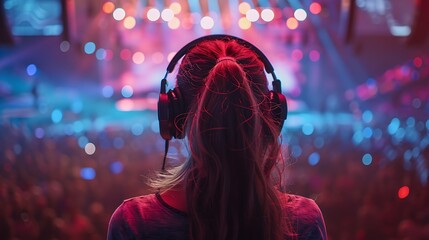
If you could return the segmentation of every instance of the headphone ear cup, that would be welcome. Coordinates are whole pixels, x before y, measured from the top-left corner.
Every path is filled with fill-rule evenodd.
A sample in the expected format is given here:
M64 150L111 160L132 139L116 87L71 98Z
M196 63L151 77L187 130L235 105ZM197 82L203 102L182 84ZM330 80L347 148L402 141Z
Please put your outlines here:
M181 94L180 89L177 87L168 92L169 108L169 127L171 136L175 137L176 139L180 139L184 138L185 134L184 129L184 124L186 116L186 111L184 101Z
M277 123L279 128L279 133L280 133L285 121L287 117L288 108L287 103L286 97L282 94L274 91L270 91L269 93L270 105L271 114L275 123Z
M166 140L171 140L172 136L170 132L169 121L170 112L169 105L169 98L167 94L168 93L160 93L159 97L158 106L158 110L159 128L161 137Z

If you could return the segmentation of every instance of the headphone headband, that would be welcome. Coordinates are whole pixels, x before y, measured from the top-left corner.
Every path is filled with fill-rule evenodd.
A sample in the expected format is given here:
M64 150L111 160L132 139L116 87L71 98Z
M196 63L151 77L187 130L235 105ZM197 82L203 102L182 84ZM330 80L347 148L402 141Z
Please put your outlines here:
M167 72L170 73L174 70L175 66L180 59L192 48L196 45L203 41L208 40L225 40L223 41L233 40L237 41L239 44L244 46L250 49L257 54L260 59L263 63L265 67L266 72L273 75L274 80L277 80L274 73L274 69L272 65L268 59L263 52L254 45L249 42L245 40L231 35L221 34L212 34L214 35L209 35L198 38L190 42L181 48L175 55L170 62L167 68Z
M180 90L178 86L171 90L167 91L167 75L172 72L180 59L193 49L192 48L204 41L208 40L235 41L240 45L246 47L255 53L262 62L267 73L271 74L273 79L272 84L273 90L269 91L268 96L272 116L278 124L280 131L287 116L287 105L286 98L281 92L281 82L276 77L273 66L263 52L255 46L247 41L234 36L221 34L216 34L198 38L190 42L183 47L174 55L167 68L164 78L161 80L160 93L158 104L158 116L160 127L160 133L162 138L166 140L166 153L168 148L168 142L172 137L177 138L182 138L185 136L184 125L184 117L187 110ZM230 57L224 57L224 59L230 59Z

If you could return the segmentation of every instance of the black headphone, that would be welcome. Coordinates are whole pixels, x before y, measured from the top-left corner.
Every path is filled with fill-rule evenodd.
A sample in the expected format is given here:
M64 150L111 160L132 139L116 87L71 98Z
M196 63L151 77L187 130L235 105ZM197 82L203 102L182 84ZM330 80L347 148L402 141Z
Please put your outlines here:
M215 34L201 37L190 42L180 49L171 60L169 64L165 75L161 82L160 92L158 104L158 114L160 135L166 140L166 149L169 140L173 137L177 139L184 138L185 134L184 128L184 118L176 118L179 116L185 114L187 109L185 105L179 88L177 87L166 92L167 84L167 75L173 71L177 62L195 46L200 43L207 40L219 40L228 41L233 40L255 52L262 62L263 62L266 72L271 74L273 78L272 84L273 90L269 91L270 106L273 118L279 125L280 131L286 118L288 109L286 98L281 92L281 82L277 79L272 65L262 51L252 44L244 40L234 36L221 34Z

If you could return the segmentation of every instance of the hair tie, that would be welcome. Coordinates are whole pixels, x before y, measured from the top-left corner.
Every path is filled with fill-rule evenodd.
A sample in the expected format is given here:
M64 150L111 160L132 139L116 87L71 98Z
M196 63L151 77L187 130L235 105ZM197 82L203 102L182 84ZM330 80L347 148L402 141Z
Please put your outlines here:
M236 62L236 59L232 57L228 56L224 57L222 57L217 59L216 63L220 63L219 62L228 60Z

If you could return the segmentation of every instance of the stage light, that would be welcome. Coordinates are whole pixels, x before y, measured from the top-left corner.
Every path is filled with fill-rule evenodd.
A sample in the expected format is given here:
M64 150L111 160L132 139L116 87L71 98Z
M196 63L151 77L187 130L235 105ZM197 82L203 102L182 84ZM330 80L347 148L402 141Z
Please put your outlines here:
M417 109L421 107L422 103L422 101L418 98L414 98L412 101L412 106Z
M322 11L322 7L321 7L320 3L314 2L312 4L311 2L309 9L311 13L316 15L320 13Z
M106 55L106 50L102 48L99 48L96 52L95 54L97 59L100 60L101 60L105 59L107 54Z
M373 131L372 128L368 127L365 127L362 132L364 138L370 139L373 135Z
M367 153L363 155L362 159L362 163L367 166L371 164L373 159L371 154Z
M123 164L121 162L117 161L116 161L110 164L110 171L114 174L118 174L122 172L123 170Z
M123 148L124 144L124 140L120 137L115 137L113 141L113 145L116 149L120 149Z
M309 56L310 60L314 62L318 61L320 58L320 53L316 50L312 50L311 52L310 50Z
M77 133L78 133L82 132L84 128L84 123L83 125L82 121L76 121L73 123L73 127L72 127L74 132Z
M244 15L248 12L251 8L250 4L246 2L241 2L238 7L239 8L239 12Z
M163 54L160 52L156 52L155 53L154 52L152 56L152 60L155 64L159 64L162 63L162 62L164 58Z
M131 131L133 135L138 136L142 134L144 129L143 125L139 123L134 124L131 128Z
M26 69L27 75L30 76L34 76L37 72L37 68L35 64L29 64Z
M161 14L159 10L155 8L150 9L147 13L147 16L148 20L152 21L156 21L160 18Z
M210 16L206 16L201 19L200 24L202 28L208 30L213 28L214 26L214 22L213 18L210 17Z
M241 29L246 30L250 28L251 26L251 22L245 17L241 17L239 20L238 24L240 28Z
M90 143L89 142L88 138L85 136L80 136L78 139L78 145L83 149L85 148L86 144Z
M113 18L118 21L120 21L124 19L126 14L124 9L120 8L116 8L113 12Z
M58 109L56 109L52 111L51 115L51 119L53 123L58 123L62 120L63 116L62 112Z
M129 16L125 18L123 24L126 29L131 29L135 27L136 23L136 21L134 17L130 16Z
M62 52L66 52L69 51L70 47L70 43L67 41L62 41L60 45L60 49Z
M41 128L36 128L34 132L35 137L39 139L42 139L45 135L45 131Z
M131 51L128 49L122 49L120 52L120 58L125 61L126 60L130 59L132 55Z
M312 166L314 166L318 164L320 160L320 155L316 152L314 152L310 154L308 158L308 163Z
M291 17L292 18L287 19L286 23L287 27L291 30L295 30L298 26L298 22L295 18Z
M77 99L73 100L73 101L71 105L71 111L74 113L79 113L81 112L83 108L83 104L81 100Z
M308 136L312 134L313 134L314 130L314 126L310 123L305 123L304 125L303 123L302 130L303 134Z
M108 86L104 86L102 89L102 94L105 98L109 98L113 96L114 92L114 90L112 86L106 85Z
M105 49L105 55L104 60L111 60L113 58L113 54L112 50L108 49Z
M387 130L390 135L394 135L398 130L400 126L400 120L397 118L393 118L388 126Z
M299 61L303 58L303 54L301 50L299 49L294 49L291 54L293 60L295 61Z
M167 61L170 62L174 56L175 56L176 52L170 52L167 56Z
M165 21L167 22L171 20L171 18L172 20L174 16L174 12L170 9L167 8L167 9L162 10L161 14L161 18Z
M269 22L273 20L274 18L274 14L273 10L269 9L263 9L261 13L261 17L264 21Z
M133 88L131 86L127 85L126 85L122 87L121 92L121 93L124 98L128 98L132 97L133 93Z
M95 179L96 175L96 173L94 169L89 167L85 168L82 168L80 172L81 177L86 180L91 180Z
M171 29L178 29L180 25L180 21L179 18L175 17L173 17L168 23L168 27Z
M410 190L408 186L402 186L398 191L398 198L403 199L407 197L408 197Z
M140 64L144 62L145 58L144 54L141 52L136 52L132 55L132 59L135 64Z
M250 9L248 12L247 10L246 17L250 22L254 22L258 21L260 16L258 11L255 9Z
M362 120L366 123L370 123L373 119L373 115L372 111L368 110L365 110L362 115Z
M303 21L307 18L307 14L306 11L300 8L298 9L296 9L294 13L294 17L299 21Z
M324 139L321 137L316 137L313 142L314 146L319 149L323 148L324 144Z
M107 14L110 14L114 11L115 7L114 3L113 3L109 1L107 2L105 2L102 7L103 12Z
M87 54L91 54L95 52L96 48L96 46L94 42L87 42L84 46L84 52Z
M84 149L86 154L91 155L93 155L94 154L96 150L96 146L92 143L90 142L86 144Z
M176 2L172 2L174 3L171 3L169 7L173 12L176 15L180 13L182 9L181 5L179 4L181 3Z
M413 59L413 63L415 67L420 68L422 66L423 62L421 57L416 57Z
M302 152L302 148L298 145L293 145L291 151L291 155L295 158L297 158L301 156Z

